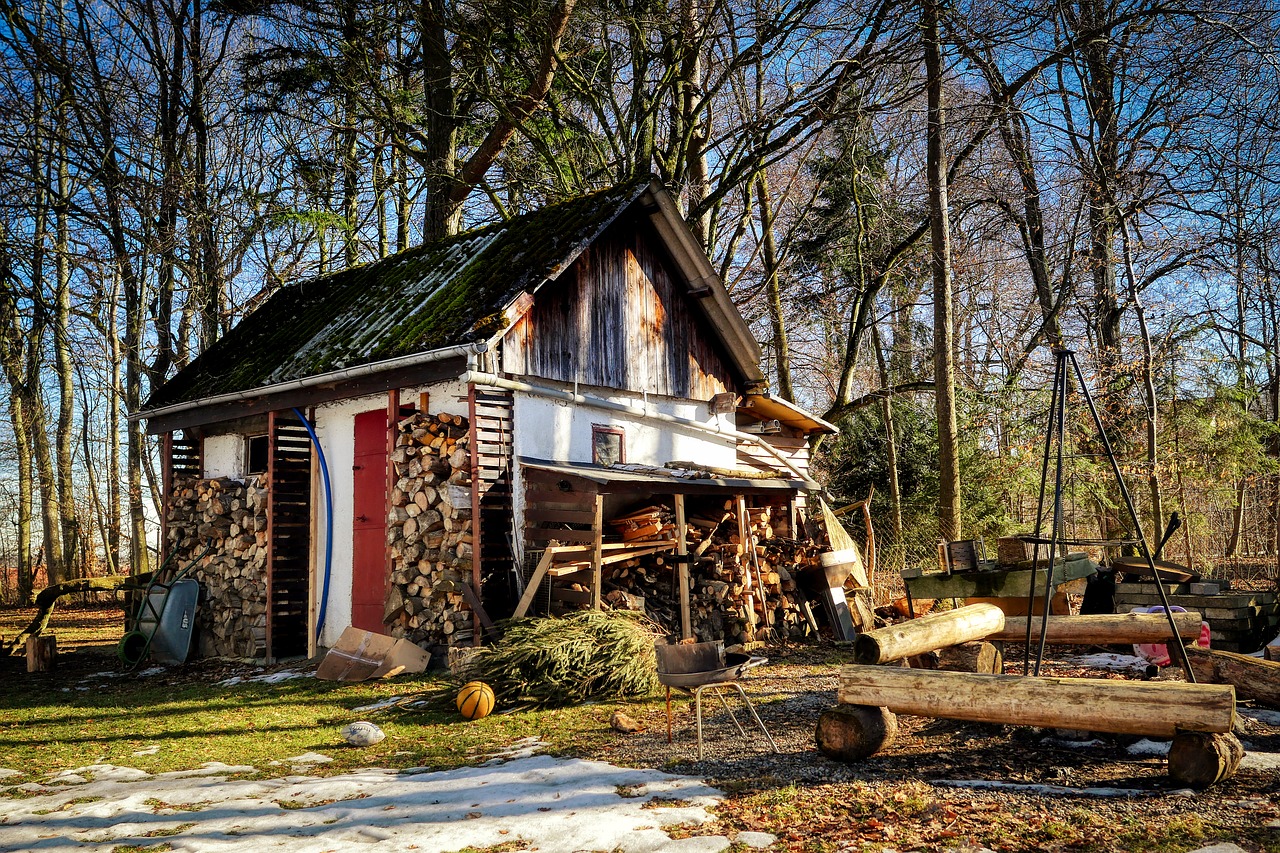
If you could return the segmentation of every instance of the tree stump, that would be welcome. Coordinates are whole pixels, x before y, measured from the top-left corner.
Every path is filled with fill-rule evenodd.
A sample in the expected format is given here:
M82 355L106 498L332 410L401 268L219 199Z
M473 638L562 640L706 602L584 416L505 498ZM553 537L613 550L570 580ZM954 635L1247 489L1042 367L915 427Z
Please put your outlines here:
M884 707L842 704L823 711L817 723L815 736L819 751L830 758L845 762L859 761L892 744L897 734L897 716Z
M1202 789L1234 775L1244 754L1243 746L1234 734L1178 731L1173 739L1168 758L1169 774L1175 781L1196 789Z
M56 656L56 637L51 635L30 636L26 641L27 672L47 672L52 670Z

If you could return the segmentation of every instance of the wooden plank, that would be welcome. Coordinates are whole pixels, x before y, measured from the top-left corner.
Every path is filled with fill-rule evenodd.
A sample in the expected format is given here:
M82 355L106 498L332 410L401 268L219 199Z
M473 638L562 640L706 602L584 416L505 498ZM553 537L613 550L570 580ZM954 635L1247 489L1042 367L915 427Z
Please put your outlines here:
M547 509L540 507L528 508L525 513L526 522L546 522L584 524L592 524L595 517L594 511Z
M592 564L593 572L591 595L591 602L592 610L601 610L602 571L603 508L604 498L603 494L597 494L595 501L595 515L592 528L593 538L592 542L593 546Z
M591 544L595 542L597 537L597 531L547 528L526 528L525 533L526 540L537 541L560 540L566 542L573 542Z
M536 594L542 580L552 565L555 555L555 548L559 543L553 539L548 544L547 548L527 583L525 590L512 615L513 620L522 618L527 612Z
M556 586L551 589L550 596L552 600L567 602L580 605L585 604L594 604L597 597L594 590L582 591L564 588Z

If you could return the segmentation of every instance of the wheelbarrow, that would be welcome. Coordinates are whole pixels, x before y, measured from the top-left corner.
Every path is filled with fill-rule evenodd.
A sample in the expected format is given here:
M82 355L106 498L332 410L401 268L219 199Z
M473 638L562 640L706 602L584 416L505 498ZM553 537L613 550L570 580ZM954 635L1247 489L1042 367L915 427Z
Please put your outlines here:
M767 658L737 653L725 654L721 640L701 643L671 644L659 642L655 645L658 681L666 687L666 703L668 730L668 743L672 742L671 687L682 689L693 693L694 699L699 760L703 757L702 693L710 689L724 706L740 735L745 739L746 733L721 691L734 688L775 753L781 752L738 680L751 669L767 662Z
M213 540L209 539L203 551L167 580L163 580L174 555L170 555L157 570L143 592L133 619L133 627L122 638L117 647L117 656L126 670L134 670L150 653L159 663L174 664L184 663L189 657L194 630L195 610L200 596L200 587L198 581L185 577L212 548Z

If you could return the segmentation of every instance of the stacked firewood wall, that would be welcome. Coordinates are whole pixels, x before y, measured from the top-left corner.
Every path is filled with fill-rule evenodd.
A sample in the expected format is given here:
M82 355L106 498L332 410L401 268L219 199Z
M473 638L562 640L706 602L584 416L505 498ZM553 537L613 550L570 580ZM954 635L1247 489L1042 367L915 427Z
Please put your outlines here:
M267 523L268 491L256 477L243 482L227 478L207 479L192 477L177 480L169 506L168 525L168 547L174 555L171 565L178 571L212 545L188 575L201 583L206 601L197 610L197 632L202 656L243 658L258 657L265 651L267 591Z
M693 631L699 640L723 640L728 644L800 638L811 630L794 573L819 566L817 546L791 539L787 507L748 508L747 541L743 541L732 499L712 512L704 508L687 517L687 548L692 557L690 612ZM643 596L646 614L673 632L680 627L679 601L674 580L677 557L671 549L661 553L635 557L606 566L603 576L606 602L622 608L635 604L633 596ZM608 526L628 544L636 546L675 538L674 514L670 506L656 505L612 519Z
M471 581L473 539L470 459L467 418L457 415L416 413L399 422L397 445L391 457L397 479L391 492L387 539L392 555L392 575L385 619L391 636L404 637L424 647L470 643L472 636L472 615L461 594L455 592L458 583Z

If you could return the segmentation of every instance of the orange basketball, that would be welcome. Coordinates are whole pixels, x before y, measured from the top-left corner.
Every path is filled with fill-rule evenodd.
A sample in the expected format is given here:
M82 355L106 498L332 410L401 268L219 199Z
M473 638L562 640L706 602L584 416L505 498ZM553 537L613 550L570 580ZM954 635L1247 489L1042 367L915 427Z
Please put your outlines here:
M478 681L472 681L462 687L456 697L456 705L459 712L465 719L474 720L487 716L493 709L495 702L495 697L492 689L485 683Z

